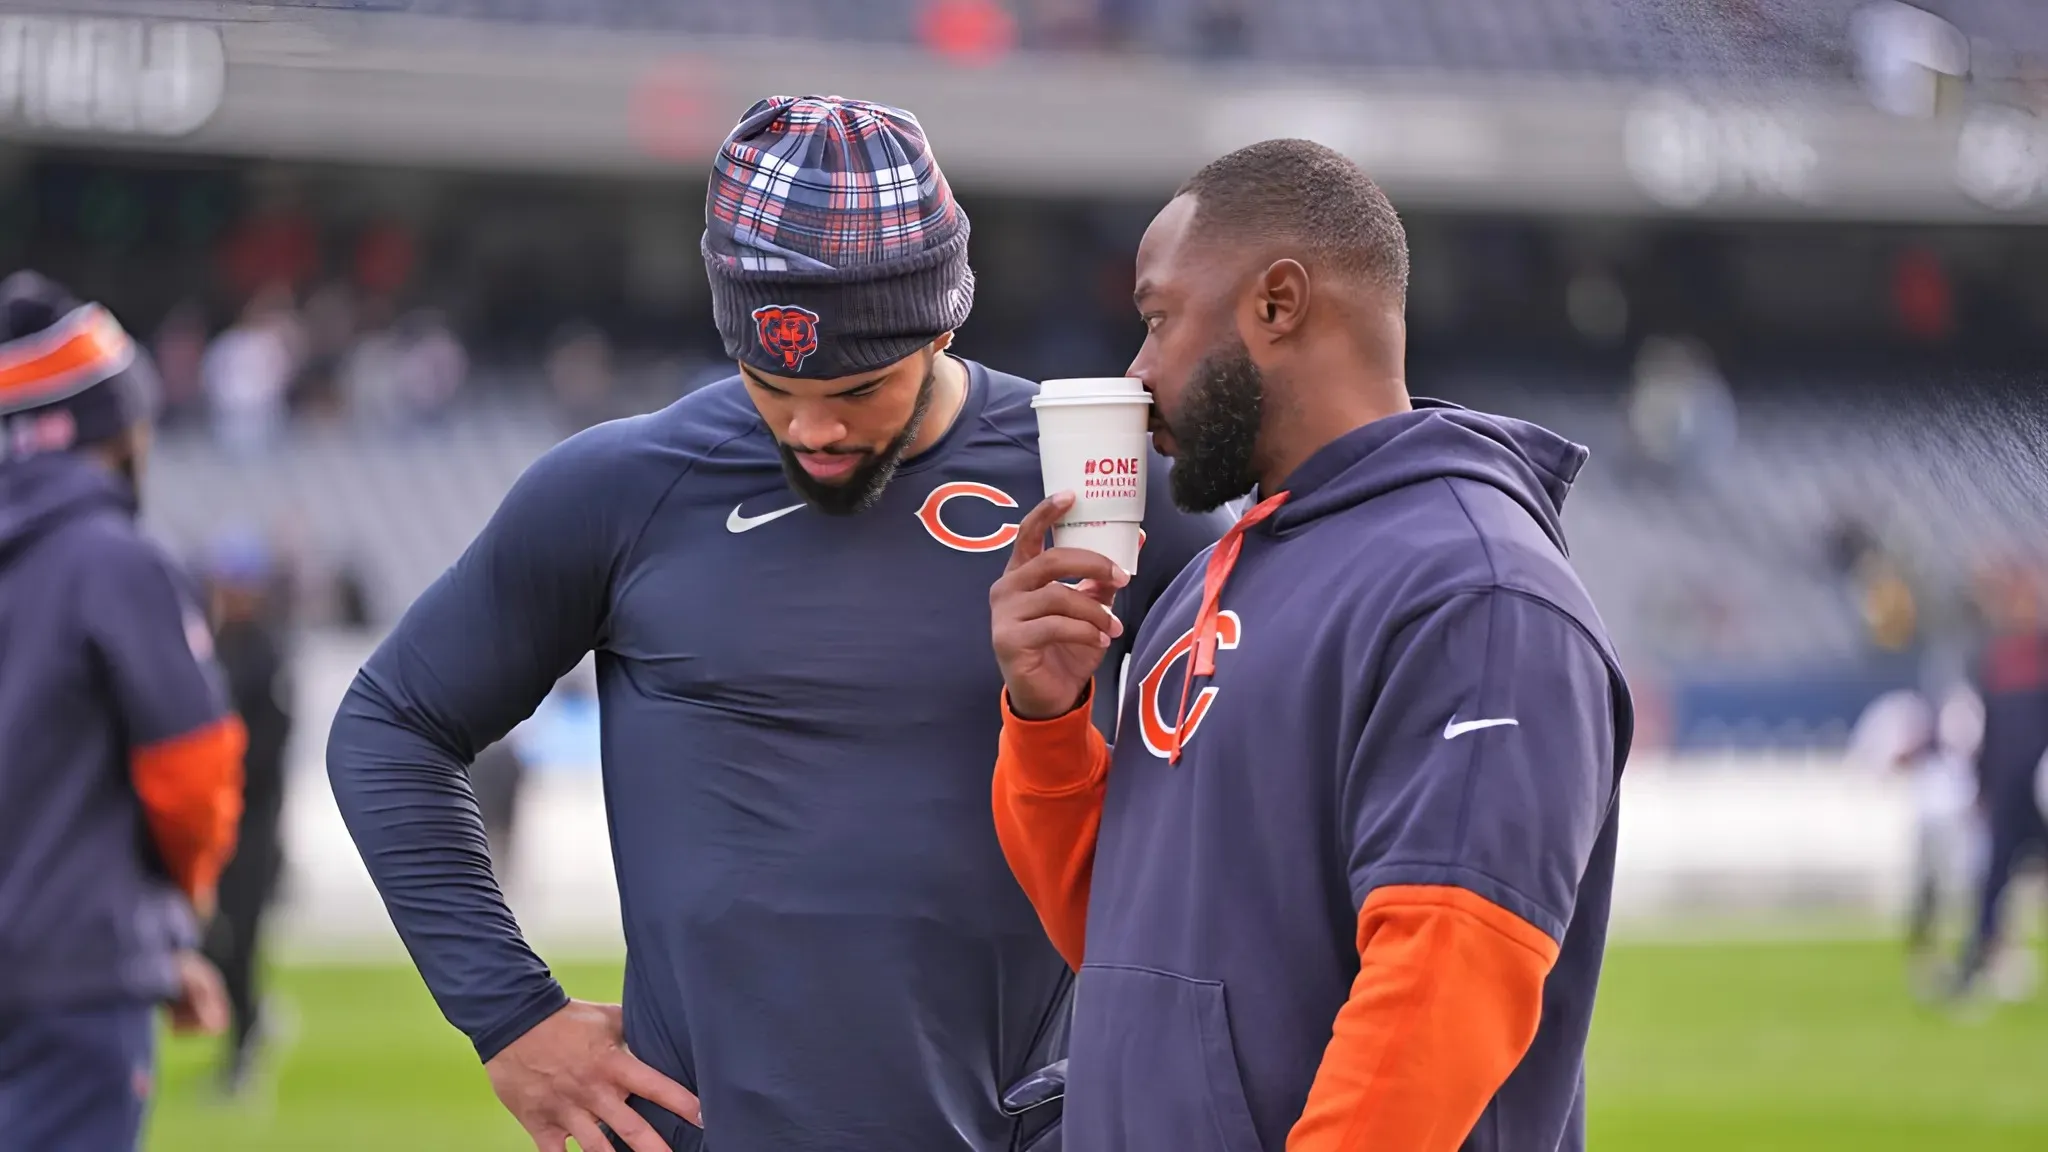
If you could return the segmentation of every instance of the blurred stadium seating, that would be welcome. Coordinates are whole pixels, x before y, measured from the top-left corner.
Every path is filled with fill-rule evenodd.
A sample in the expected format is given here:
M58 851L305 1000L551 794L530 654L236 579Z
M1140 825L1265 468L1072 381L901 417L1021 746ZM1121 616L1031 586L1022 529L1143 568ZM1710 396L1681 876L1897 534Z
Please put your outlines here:
M358 570L373 618L388 623L446 568L480 529L519 473L559 437L559 422L537 406L498 401L476 405L446 427L410 437L348 428L302 430L261 458L226 455L205 435L166 435L157 445L147 508L154 525L179 554L195 555L226 526L247 526L282 535L315 566L345 564Z
M1751 0L1718 4L1676 0L1446 0L1423 4L1386 0L1036 0L1015 6L1022 45L1056 47L1072 42L1061 35L1076 22L1097 31L1101 43L1135 52L1192 57L1235 56L1251 61L1348 67L1725 80L1749 77L1826 81L1843 78L1851 54L1850 19L1866 0ZM741 5L697 0L367 0L360 7L437 16L650 30L700 36L819 40L842 44L915 42L930 0L759 0ZM2028 0L1980 0L1969 5L1969 23L1985 51L2015 53L2048 45L2048 33Z

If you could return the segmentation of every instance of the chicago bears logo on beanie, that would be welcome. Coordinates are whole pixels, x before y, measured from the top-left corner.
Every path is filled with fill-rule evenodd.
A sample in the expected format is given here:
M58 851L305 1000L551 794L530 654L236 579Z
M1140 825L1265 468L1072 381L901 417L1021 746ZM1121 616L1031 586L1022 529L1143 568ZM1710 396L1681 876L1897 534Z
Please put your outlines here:
M757 324L757 332L760 345L771 357L779 358L783 374L796 374L809 356L818 350L817 314L803 308L790 305L772 305L755 309L752 315Z
M869 371L898 361L964 322L972 305L974 281L967 257L969 222L952 194L915 117L903 110L837 97L767 98L752 107L721 146L709 184L702 250L713 297L714 315L729 357L768 374L823 379Z

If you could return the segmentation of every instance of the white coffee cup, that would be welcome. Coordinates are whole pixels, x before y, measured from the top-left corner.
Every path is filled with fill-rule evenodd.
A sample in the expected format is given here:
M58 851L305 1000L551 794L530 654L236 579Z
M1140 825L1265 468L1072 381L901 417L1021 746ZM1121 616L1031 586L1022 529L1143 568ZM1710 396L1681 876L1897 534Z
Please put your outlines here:
M1147 429L1151 399L1139 380L1127 378L1087 378L1044 381L1033 404L1037 416L1043 485L1047 495L1069 490L1077 496L1073 506L1053 530L1054 546L1088 549L1103 554L1127 572L1136 572L1145 509L1149 448Z

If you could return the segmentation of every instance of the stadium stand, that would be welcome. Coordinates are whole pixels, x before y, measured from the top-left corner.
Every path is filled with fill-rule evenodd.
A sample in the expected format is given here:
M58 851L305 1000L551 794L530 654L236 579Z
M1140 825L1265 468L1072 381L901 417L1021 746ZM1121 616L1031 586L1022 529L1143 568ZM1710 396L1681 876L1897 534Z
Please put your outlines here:
M1739 437L1723 456L1681 476L1642 469L1617 393L1491 388L1483 380L1449 388L1453 398L1542 422L1591 446L1594 454L1566 511L1574 557L1626 656L1660 666L1738 667L1755 674L1852 663L1879 655L1852 585L1829 551L1843 523L1863 524L1896 557L1921 602L1922 632L1948 627L1979 563L2023 548L2048 528L2048 501L2026 481L2030 429L1992 420L1960 424L1932 406L1901 411L1789 383L1743 402ZM361 569L375 618L386 623L454 559L522 469L561 435L561 424L541 402L488 387L450 426L401 437L342 428L299 428L269 456L242 460L221 453L199 432L167 434L152 470L150 512L158 530L180 550L195 548L213 532L235 523L282 526L315 558L346 559Z
M453 561L485 522L521 471L560 437L561 425L540 406L500 398L466 411L451 424L405 437L351 428L297 428L268 455L238 458L225 453L200 432L166 434L156 446L144 509L152 528L180 555L195 555L217 531L248 526L276 533L314 568L348 565L364 580L373 623L388 624Z
M1402 0L1025 0L1011 5L1025 47L1062 47L1088 42L1074 27L1090 29L1096 44L1180 57L1230 57L1313 65L1675 79L1766 77L1793 81L1846 80L1852 75L1851 18L1868 0L1443 0L1423 5ZM915 43L928 0L754 0L742 5L693 0L415 0L405 7L416 14L608 27L708 36L788 37L858 44ZM1966 4L1922 5L1965 26L1983 72L2020 72L2048 46L2048 33L2032 0L1973 0Z
M1775 514L1773 500L1746 501L1735 477L1761 465L1743 458L1747 442L1730 458L1685 479L1646 475L1635 464L1636 455L1625 418L1617 401L1526 393L1495 393L1472 402L1541 422L1588 445L1593 454L1565 511L1575 562L1625 653L1640 662L1733 662L1768 668L1851 656L1862 647L1852 604L1819 571L1796 562L1802 551L1762 547L1751 532ZM1784 523L1768 530L1797 535L1801 529Z

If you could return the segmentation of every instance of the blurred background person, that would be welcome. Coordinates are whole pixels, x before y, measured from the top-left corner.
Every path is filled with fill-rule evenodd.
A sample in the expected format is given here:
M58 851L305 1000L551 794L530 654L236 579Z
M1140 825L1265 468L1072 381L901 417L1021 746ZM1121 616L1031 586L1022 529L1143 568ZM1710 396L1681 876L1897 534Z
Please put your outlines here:
M290 288L281 282L268 283L249 300L236 324L216 336L206 352L201 371L215 435L221 447L240 456L268 451L282 432L287 418L291 387L297 376L302 352L300 331L294 315Z
M351 416L361 424L389 433L414 431L439 424L450 413L469 371L468 354L440 311L422 307L406 313L391 324L370 329L361 336L343 363L343 389Z
M1673 484L1710 478L1727 459L1737 434L1736 402L1703 343L1697 340L1657 336L1646 339L1633 364L1633 381L1628 398L1628 417L1640 463L1653 475Z
M180 426L203 415L205 406L202 372L208 333L203 306L197 300L187 299L173 306L157 328L152 350L161 386L158 420L159 427Z
M525 783L527 768L517 742L509 736L481 750L470 767L470 779L489 845L493 871L501 886L508 884L520 795Z
M2048 824L2037 797L2037 779L2048 753L2048 632L2044 632L2039 573L2019 562L2007 562L1994 567L1983 576L1979 589L1991 635L1978 667L1977 686L1983 701L1984 721L1976 765L1978 803L1988 831L1988 851L1974 926L1956 975L1956 993L1967 994L1983 978L2006 938L2006 893L2023 866L2048 859Z
M206 933L204 952L222 973L231 1009L231 1025L218 1073L223 1093L239 1096L249 1085L260 1046L271 1028L262 994L263 923L282 869L281 817L286 793L285 755L293 727L294 689L287 636L288 613L279 593L282 583L272 547L261 534L245 529L227 532L213 542L204 563L216 657L225 674L230 695L247 731L244 800L234 852L220 878L218 907Z
M613 355L610 342L596 326L580 321L565 326L556 333L545 364L548 387L569 430L578 431L619 415L614 394Z
M448 417L468 376L469 362L466 350L449 326L446 315L436 308L420 308L406 314L398 324L401 352L398 364L399 392L407 419L416 426L438 425Z
M1862 713L1850 738L1850 756L1868 768L1904 775L1909 781L1913 810L1913 849L1905 933L1913 990L1924 999L1938 999L1951 970L1943 944L1943 921L1961 908L1972 914L1985 866L1985 834L1978 806L1974 763L1983 725L1982 703L1966 686L1958 686L1938 705L1920 689L1898 689L1877 698Z
M357 309L356 295L349 284L339 279L326 279L309 293L302 311L303 353L297 377L291 386L291 408L315 421L331 423L346 416L347 402L343 389L342 366L356 337Z
M116 1152L137 1147L152 1082L156 1007L167 1002L178 1029L218 1031L225 1017L219 974L194 952L198 919L210 914L240 808L244 730L221 690L206 623L183 578L134 524L154 396L148 363L112 314L32 272L0 281L0 1140L13 1147L61 1152Z
M572 774L590 770L601 762L602 745L595 661L585 661L563 677L529 717L504 737L479 753L469 772L488 841L495 875L502 887L511 888L523 808L539 774Z

